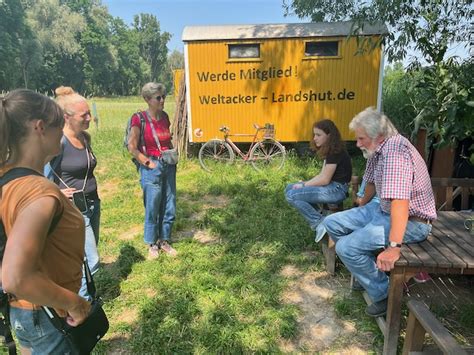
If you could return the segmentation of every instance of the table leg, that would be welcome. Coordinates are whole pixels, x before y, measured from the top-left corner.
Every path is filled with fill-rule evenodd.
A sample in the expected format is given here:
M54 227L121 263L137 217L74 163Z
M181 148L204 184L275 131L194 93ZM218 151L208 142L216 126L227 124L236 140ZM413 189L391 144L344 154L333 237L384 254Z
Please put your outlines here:
M389 286L388 301L388 305L386 319L386 326L384 334L384 343L383 354L387 355L391 354L396 355L400 329L401 307L403 293L404 269L395 267L391 272Z

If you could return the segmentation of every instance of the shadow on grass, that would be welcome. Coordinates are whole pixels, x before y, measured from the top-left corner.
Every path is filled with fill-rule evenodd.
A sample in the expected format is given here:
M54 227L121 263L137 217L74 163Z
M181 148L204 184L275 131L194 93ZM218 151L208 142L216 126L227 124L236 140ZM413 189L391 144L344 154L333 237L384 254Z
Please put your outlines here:
M133 265L144 260L144 257L135 248L135 247L129 244L124 244L120 249L119 255L116 261L108 264L102 264L98 273L94 276L97 287L97 294L100 295L105 302L112 300L120 295L120 284L122 280L126 279L131 272Z

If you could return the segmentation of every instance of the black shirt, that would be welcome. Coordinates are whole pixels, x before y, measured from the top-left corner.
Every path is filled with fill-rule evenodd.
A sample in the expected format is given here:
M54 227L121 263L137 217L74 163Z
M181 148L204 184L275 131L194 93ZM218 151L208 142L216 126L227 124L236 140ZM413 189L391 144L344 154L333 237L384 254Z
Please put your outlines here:
M340 152L335 154L329 154L326 158L326 164L337 164L336 169L332 178L332 180L341 183L348 183L351 181L352 171L352 166L351 159L349 155L346 150Z
M80 149L73 146L69 141L66 136L63 136L62 143L62 153L53 160L60 159L60 162L51 162L51 166L57 166L55 170L56 172L67 185L66 187L56 176L54 179L61 189L68 187L74 188L78 190L82 190L84 185L84 180L87 173L87 179L84 191L90 200L98 198L97 191L97 183L93 172L97 164L96 158L90 149L89 145L87 149L84 148ZM89 170L88 167L88 160L87 153L89 156Z

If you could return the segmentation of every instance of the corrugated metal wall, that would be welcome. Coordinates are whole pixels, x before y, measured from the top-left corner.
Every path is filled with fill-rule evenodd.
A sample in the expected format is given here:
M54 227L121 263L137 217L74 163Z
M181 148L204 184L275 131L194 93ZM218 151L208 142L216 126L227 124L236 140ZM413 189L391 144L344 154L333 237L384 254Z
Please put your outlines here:
M240 43L233 41L199 42L187 43L188 58L186 71L189 76L189 86L191 117L190 130L202 129L202 137L192 136L191 141L202 142L221 135L218 130L221 125L229 126L232 133L253 133L253 122L262 125L267 122L275 125L277 139L284 142L307 141L312 137L311 127L314 121L324 118L330 118L336 122L345 141L354 139L347 127L353 116L368 106L376 106L381 55L381 51L377 50L365 55L355 55L357 44L355 39L335 38L306 38L304 39L285 39L246 41L241 43L260 43L261 60L228 60L228 43ZM339 40L339 58L309 59L304 57L305 41ZM272 75L278 70L282 70L282 77L269 78L265 80L253 78L254 69ZM299 97L303 98L305 93L314 100L296 101ZM232 140L244 142L250 139L243 137ZM231 103L222 103L227 101L236 101ZM212 81L211 74L216 74Z

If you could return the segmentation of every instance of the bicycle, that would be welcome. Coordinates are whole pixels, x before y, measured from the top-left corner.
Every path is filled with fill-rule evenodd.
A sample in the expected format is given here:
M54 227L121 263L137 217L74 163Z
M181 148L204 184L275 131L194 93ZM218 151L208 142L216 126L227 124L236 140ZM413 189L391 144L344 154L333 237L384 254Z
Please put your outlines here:
M256 130L255 134L230 134L230 128L225 126L218 128L224 135L224 139L212 139L206 142L199 150L199 161L202 168L210 173L215 169L217 164L223 163L230 164L234 162L236 154L242 158L246 162L250 162L255 169L260 171L264 168L270 168L276 170L281 169L284 164L286 153L284 146L274 139L274 125L268 123L262 127L257 124L253 124ZM242 136L253 137L252 142L248 150L245 154L239 149L231 139L230 136ZM258 137L263 130L263 136L259 139Z

